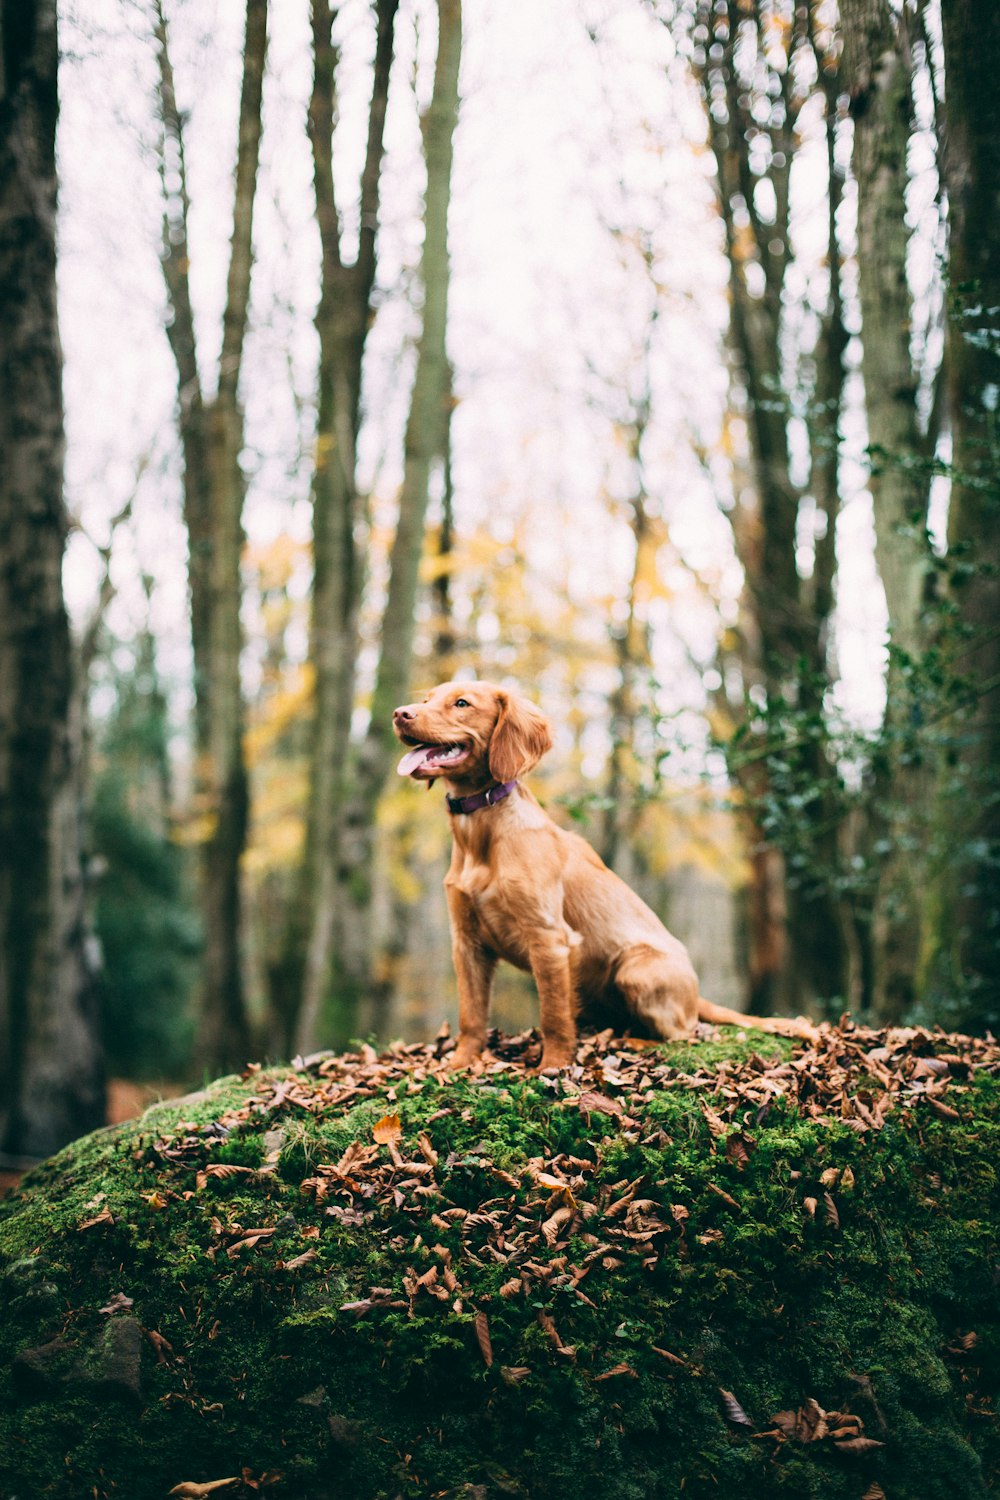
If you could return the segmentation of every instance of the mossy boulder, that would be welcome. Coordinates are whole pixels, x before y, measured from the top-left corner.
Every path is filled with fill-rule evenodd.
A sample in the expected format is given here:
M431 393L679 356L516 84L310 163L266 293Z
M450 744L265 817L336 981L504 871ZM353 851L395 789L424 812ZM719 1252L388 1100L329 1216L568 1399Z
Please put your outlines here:
M410 1496L710 1497L937 1500L989 1495L1000 1471L997 1225L1000 1100L997 1048L941 1034L843 1029L810 1046L727 1033L690 1045L638 1050L606 1033L582 1042L576 1068L556 1078L532 1076L533 1038L493 1039L496 1059L475 1077L441 1071L445 1043L314 1059L301 1069L257 1070L75 1143L34 1172L0 1209L0 1495L5 1500L261 1494L319 1500Z

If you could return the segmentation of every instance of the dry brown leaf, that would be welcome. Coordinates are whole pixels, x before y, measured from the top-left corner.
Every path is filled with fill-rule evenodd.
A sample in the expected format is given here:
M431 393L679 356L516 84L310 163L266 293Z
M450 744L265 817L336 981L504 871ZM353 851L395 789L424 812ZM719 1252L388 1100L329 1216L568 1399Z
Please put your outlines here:
M732 1392L720 1387L719 1391L722 1398L725 1415L728 1421L736 1425L752 1427L754 1425Z
M610 1369L594 1376L592 1381L595 1383L616 1377L625 1376L633 1378L638 1378L637 1373L632 1367L623 1362L616 1365Z
M573 1220L574 1216L573 1208L563 1205L555 1210L553 1214L542 1223L541 1228L544 1239L549 1246L554 1246L562 1228Z
M516 1367L501 1366L500 1373L502 1378L506 1384L514 1386L518 1384L531 1373L530 1368L522 1366Z
M508 1299L520 1293L522 1288L522 1283L519 1277L514 1277L503 1283L499 1289L499 1294L501 1298Z
M707 1185L708 1189L735 1211L740 1212L742 1211L738 1202L726 1191L710 1181Z
M99 1309L99 1313L105 1315L112 1315L126 1311L134 1306L134 1300L121 1292L116 1292L105 1306Z
M951 1121L957 1121L961 1119L959 1111L928 1094L925 1098L928 1107L940 1118Z
M475 1322L476 1336L485 1365L489 1368L493 1365L493 1353L487 1314L482 1310L476 1313Z
M164 1363L174 1355L173 1347L167 1339L156 1330L146 1329L146 1335L155 1350L158 1364Z
M884 1491L878 1483L873 1482L866 1490L860 1500L886 1500L886 1496Z
M884 1446L881 1441L865 1437L848 1437L840 1441L835 1432L833 1438L837 1453L846 1453L856 1456L862 1456Z
M653 1352L665 1359L668 1363L682 1367L687 1368L689 1364L687 1360L661 1347L655 1346L651 1346Z
M810 1196L806 1196L803 1201L803 1205L806 1212L811 1218L815 1218L818 1206L817 1198Z
M624 1111L620 1102L598 1091L588 1090L579 1096L577 1103L580 1110L583 1114L599 1113L619 1117L623 1115Z
M289 1270L296 1270L301 1268L312 1261L318 1258L318 1251L314 1248L310 1248L284 1263L284 1269Z
M77 1227L80 1232L103 1224L113 1225L115 1221L114 1217L108 1209L104 1208L96 1215L84 1221Z
M832 1197L829 1192L825 1192L823 1198L826 1221L836 1230L840 1230L840 1221L838 1209Z
M432 1167L438 1164L438 1154L432 1144L428 1135L422 1131L418 1137L418 1146L427 1163Z
M170 1496L176 1496L180 1500L204 1500L212 1494L222 1489L241 1483L240 1476L233 1476L213 1481L201 1482L186 1481L180 1483L168 1492Z
M374 1126L372 1132L373 1138L377 1144L394 1145L402 1138L402 1131L399 1114L384 1115Z

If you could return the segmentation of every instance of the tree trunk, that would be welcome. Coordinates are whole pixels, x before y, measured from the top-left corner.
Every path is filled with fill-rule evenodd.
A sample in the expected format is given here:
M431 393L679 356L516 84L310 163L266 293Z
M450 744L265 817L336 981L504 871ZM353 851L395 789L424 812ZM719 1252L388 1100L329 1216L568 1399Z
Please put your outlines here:
M60 584L64 544L62 364L56 300L56 221L57 25L55 0L2 0L0 7L0 760L0 1099L0 1135L5 1153L26 1157L42 1157L104 1121L104 1080L95 991L88 953L82 842L80 695L74 691L71 639Z
M873 797L880 841L887 849L878 874L873 923L873 1009L884 1022L897 1023L916 997L921 948L922 912L929 879L927 812L933 801L933 770L929 759L915 757L910 741L915 710L906 686L929 643L926 611L933 566L927 536L927 441L920 431L917 409L918 378L910 353L912 307L906 269L910 232L906 222L907 154L912 125L912 71L904 13L897 16L886 0L842 0L845 83L849 91L854 129L853 165L858 191L858 276L863 325L862 357L878 567L886 596L890 634L886 716L886 752Z
M249 796L243 745L243 704L240 678L242 511L246 486L238 458L244 444L244 423L238 390L248 316L252 259L253 213L260 148L262 87L267 45L267 0L247 0L232 236L221 352L214 397L206 397L202 388L189 287L188 204L182 117L177 107L165 17L157 0L157 35L160 70L160 106L163 131L160 166L164 187L164 271L173 319L168 331L178 373L179 422L184 464L184 514L189 540L189 577L195 685L196 815L201 836L201 888L204 937L196 1048L201 1062L215 1072L243 1064L250 1044L242 971L242 909L239 867L246 839ZM177 178L180 189L167 188L168 176Z
M366 153L360 188L359 249L354 263L344 260L333 171L333 137L338 115L337 86L338 52L332 38L332 14L328 0L312 0L313 85L308 114L317 220L321 244L321 292L315 320L319 342L316 453L313 481L313 583L311 603L310 658L314 679L304 851L289 903L281 949L272 971L272 1007L287 1049L309 1049L330 987L335 930L336 854L353 707L359 613L364 577L363 561L356 534L363 517L356 479L356 454L365 348L372 321L384 131L399 0L376 0L376 39ZM339 1030L350 1033L349 1018Z
M960 797L948 801L942 813L958 857L937 900L933 948L944 982L956 981L966 996L965 1025L996 1027L1000 1019L1000 628L1000 436L997 413L1000 384L1000 78L1000 9L990 0L942 0L947 102L943 171L949 206L949 286L951 302L947 356L954 467L949 525L952 596L966 641L958 662L971 685L973 701L968 725L959 726Z
M339 830L336 908L339 916L337 965L342 1011L350 1015L361 996L374 985L371 920L375 810L391 767L395 742L391 726L392 709L405 697L410 678L416 598L432 464L443 454L449 379L446 338L449 271L447 236L454 131L458 109L458 81L461 53L461 0L438 0L439 35L433 94L423 125L427 173L421 277L424 295L423 318L404 449L404 473L396 532L391 550L388 594L382 620L380 653L367 733L350 767ZM310 1043L316 1022L316 1008L304 1005L299 1036L300 1047ZM373 997L377 1013L380 997Z

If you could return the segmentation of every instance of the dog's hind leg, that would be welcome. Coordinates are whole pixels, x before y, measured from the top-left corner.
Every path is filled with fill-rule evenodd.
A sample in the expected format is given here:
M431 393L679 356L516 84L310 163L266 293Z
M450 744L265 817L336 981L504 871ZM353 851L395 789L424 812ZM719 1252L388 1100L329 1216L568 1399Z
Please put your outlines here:
M698 980L685 952L678 943L679 953L668 953L644 944L637 944L625 950L615 967L613 981L629 1015L648 1033L661 1040L683 1040L692 1037L697 1017Z

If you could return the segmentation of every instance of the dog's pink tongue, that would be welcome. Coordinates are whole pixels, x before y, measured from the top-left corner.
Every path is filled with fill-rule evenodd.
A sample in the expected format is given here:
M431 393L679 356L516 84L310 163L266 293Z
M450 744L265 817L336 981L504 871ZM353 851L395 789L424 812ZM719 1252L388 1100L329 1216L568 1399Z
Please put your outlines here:
M398 764L397 773L402 776L412 775L413 771L422 765L437 747L430 745L420 745L406 752Z

